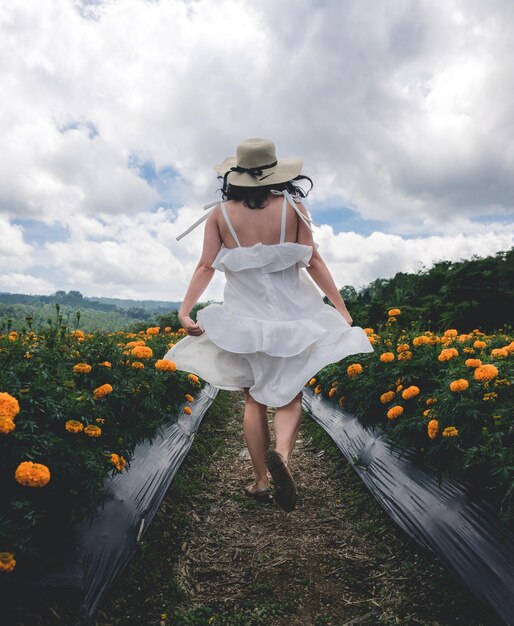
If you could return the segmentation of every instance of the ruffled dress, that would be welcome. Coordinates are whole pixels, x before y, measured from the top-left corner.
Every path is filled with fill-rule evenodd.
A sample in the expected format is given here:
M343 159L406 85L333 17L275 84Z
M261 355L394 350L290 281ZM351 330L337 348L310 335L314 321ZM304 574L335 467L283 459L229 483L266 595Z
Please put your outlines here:
M226 282L222 304L212 303L197 312L197 323L204 332L199 336L188 335L169 350L163 358L173 361L178 369L195 374L218 388L228 390L243 390L246 386L254 400L269 406L279 407L289 403L303 388L308 380L325 366L353 354L373 352L373 348L362 327L351 326L337 310L323 301L323 296L306 271L313 252L312 246L284 241L287 201L310 229L309 223L288 192L276 192L284 196L282 211L280 243L274 244L257 244L250 246L241 246L223 203L221 209L230 231L237 243L235 248L222 247L211 266L225 273ZM178 239L208 217L208 213L185 232Z

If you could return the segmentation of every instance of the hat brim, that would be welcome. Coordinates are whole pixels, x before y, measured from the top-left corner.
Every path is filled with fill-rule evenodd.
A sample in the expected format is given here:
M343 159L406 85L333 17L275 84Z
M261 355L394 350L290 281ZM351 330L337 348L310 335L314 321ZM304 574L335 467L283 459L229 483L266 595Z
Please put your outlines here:
M303 167L303 160L292 158L277 160L277 165L272 168L265 169L260 180L245 172L230 172L227 178L229 184L236 186L251 187L266 186L278 183L287 182L299 175ZM236 157L228 157L221 163L214 167L215 171L222 176L234 166L236 166Z

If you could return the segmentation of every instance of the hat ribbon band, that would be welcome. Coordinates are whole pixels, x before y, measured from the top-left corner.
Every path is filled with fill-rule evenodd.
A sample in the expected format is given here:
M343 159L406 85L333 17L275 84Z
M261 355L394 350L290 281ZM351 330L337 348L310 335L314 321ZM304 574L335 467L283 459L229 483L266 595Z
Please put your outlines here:
M242 166L238 165L231 167L225 174L223 178L223 190L227 189L228 176L231 172L244 173L248 173L253 177L260 181L270 176L270 174L263 176L263 170L272 168L277 165L277 161L270 164L246 168ZM257 178L260 176L262 178Z

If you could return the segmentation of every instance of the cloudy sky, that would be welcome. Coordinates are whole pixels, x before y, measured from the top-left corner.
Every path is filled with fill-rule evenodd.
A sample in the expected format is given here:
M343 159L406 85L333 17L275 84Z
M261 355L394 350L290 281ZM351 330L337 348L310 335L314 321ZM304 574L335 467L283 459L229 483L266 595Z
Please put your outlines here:
M456 260L493 254L514 246L514 91L510 86L514 71L514 3L510 0L348 0L88 0L3 0L0 6L0 160L0 291L47 294L59 289L77 289L85 295L181 300L200 254L204 224L178 242L174 238L203 214L202 205L220 197L213 165L231 154L242 139L260 136L274 139L279 157L299 156L315 185L306 202L316 225L315 238L337 284L360 287L375 279L392 277L397 271L415 271L440 259ZM222 298L224 276L218 271L200 300Z

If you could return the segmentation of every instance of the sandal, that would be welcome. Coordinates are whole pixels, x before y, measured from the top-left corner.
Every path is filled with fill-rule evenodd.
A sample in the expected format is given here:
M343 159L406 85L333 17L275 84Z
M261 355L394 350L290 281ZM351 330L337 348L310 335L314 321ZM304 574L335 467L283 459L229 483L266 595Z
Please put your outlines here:
M255 499L262 502L270 502L273 500L271 494L271 487L264 487L257 489L253 492L249 490L249 487L245 487L244 492L246 495Z
M295 482L289 470L288 465L283 456L277 451L273 449L269 449L265 454L265 462L268 468L274 482L274 489L273 498L284 511L289 512L295 509L297 497L297 490Z

